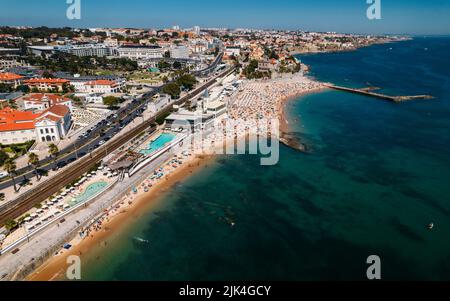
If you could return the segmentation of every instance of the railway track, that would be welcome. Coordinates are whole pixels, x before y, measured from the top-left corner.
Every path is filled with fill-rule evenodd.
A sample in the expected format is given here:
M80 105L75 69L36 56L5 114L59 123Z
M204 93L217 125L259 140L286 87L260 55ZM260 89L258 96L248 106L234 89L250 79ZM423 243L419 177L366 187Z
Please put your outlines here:
M56 176L42 183L36 188L26 192L21 196L15 200L15 205L12 206L0 213L0 225L3 225L7 220L15 218L26 212L52 195L58 192L64 187L70 184L92 168L95 164L99 162L109 153L121 147L121 146L135 137L154 123L155 119L151 118L130 131L129 132L92 152L90 157L83 158L76 162L76 164L63 171Z
M194 95L198 94L215 83L217 78L231 74L234 70L234 68L223 72L207 83L196 89L189 94L181 98L173 104L168 106L159 112L153 117L145 121L128 132L104 145L91 153L89 157L85 157L73 163L74 165L63 171L58 175L43 182L37 187L24 193L14 201L14 204L0 212L0 225L4 225L6 221L16 218L29 210L49 197L58 192L64 187L76 180L104 158L107 154L116 150L154 124L157 119L164 116L173 110L173 105L178 105L183 103L190 99Z

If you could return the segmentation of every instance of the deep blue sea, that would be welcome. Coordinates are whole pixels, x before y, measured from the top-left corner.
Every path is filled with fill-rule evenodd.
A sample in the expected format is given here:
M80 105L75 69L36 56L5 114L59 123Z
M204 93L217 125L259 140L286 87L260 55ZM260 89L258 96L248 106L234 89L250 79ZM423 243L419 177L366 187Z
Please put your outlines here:
M311 75L320 80L353 87L378 86L386 93L395 95L430 94L436 98L398 104L343 92L331 91L304 96L288 104L289 119L294 131L310 148L310 154L303 154L282 146L279 164L269 167L260 165L258 156L224 156L176 186L158 201L155 209L139 214L129 225L109 239L107 247L99 246L82 258L82 280L366 280L367 257L374 254L380 256L382 278L388 280L450 280L450 38L416 38L411 41L374 46L351 52L298 56L302 61L311 66ZM431 221L436 225L432 231L426 228Z

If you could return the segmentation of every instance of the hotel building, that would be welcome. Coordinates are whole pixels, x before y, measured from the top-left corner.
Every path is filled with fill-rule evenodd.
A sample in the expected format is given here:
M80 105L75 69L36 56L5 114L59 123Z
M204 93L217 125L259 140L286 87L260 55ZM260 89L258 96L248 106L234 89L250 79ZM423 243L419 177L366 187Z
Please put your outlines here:
M22 84L23 76L18 75L13 73L0 73L0 83L11 85L15 88L18 86Z
M79 87L78 91L80 92L92 94L106 94L119 93L122 87L122 83L109 80L93 80L95 81L90 81Z
M158 46L144 46L136 45L134 46L122 46L118 48L117 49L118 56L128 58L134 60L146 59L157 58L163 58L164 56L164 51L162 47Z
M72 101L70 98L55 94L41 93L32 93L19 98L16 100L18 103L22 102L24 110L30 110L36 112L43 111L57 105L63 105L67 107L71 110L73 109L72 105Z
M54 90L55 88L60 93L63 89L64 85L68 85L70 84L69 80L62 79L44 78L34 78L24 81L24 83L31 89L36 88L40 91Z

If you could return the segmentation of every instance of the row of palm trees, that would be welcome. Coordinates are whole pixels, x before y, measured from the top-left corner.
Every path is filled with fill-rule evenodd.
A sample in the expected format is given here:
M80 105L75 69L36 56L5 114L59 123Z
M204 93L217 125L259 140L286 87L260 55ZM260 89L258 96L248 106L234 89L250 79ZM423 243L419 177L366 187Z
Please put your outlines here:
M16 163L14 158L8 158L5 162L3 168L4 166L4 169L9 175L13 182L15 192L19 192L18 191L15 180L16 170L17 168ZM28 152L28 164L32 166L33 166L37 181L40 181L41 178L39 174L38 170L40 163L40 159L38 155L34 153L30 152L29 154ZM48 149L49 153L54 160L54 162L55 162L58 155L59 151L58 147L54 144L53 143L48 145Z

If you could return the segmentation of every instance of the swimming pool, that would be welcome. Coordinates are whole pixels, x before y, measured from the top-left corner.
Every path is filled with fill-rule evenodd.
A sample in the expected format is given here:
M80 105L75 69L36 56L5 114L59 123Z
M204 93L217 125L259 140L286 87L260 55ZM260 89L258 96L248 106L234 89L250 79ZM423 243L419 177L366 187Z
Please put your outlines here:
M108 186L108 184L109 183L101 181L103 182L97 182L90 184L82 194L75 198L76 199L71 202L71 205L78 204L86 201L90 198L96 194L100 192Z
M143 154L145 155L148 155L162 148L167 144L172 141L175 137L175 135L170 133L162 133L160 136L151 143L149 144L148 149L144 149L139 152Z

